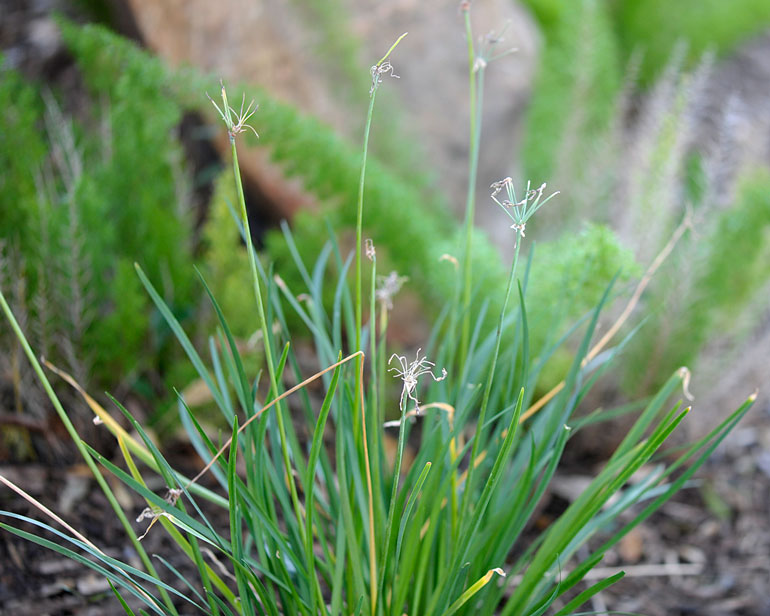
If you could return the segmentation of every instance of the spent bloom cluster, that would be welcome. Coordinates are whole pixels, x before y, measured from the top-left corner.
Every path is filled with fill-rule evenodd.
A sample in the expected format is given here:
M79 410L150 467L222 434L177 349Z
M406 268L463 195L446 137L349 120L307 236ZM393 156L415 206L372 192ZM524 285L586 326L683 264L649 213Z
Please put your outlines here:
M436 376L432 371L436 365L425 357L420 358L421 349L418 347L415 360L408 364L405 356L399 356L394 353L389 360L389 365L393 362L394 358L398 360L399 366L390 367L389 371L396 372L395 376L402 379L403 383L403 387L400 402L400 408L403 412L407 398L413 400L416 406L417 411L419 412L419 401L414 394L420 376L428 374L437 382L446 378L448 372L443 367L441 376Z
M503 35L511 23L507 21L502 29L499 33L491 31L479 38L475 53L475 59L472 72L476 73L486 68L489 63L508 55L516 52L518 48L510 48L495 54L495 49L505 40ZM461 6L461 11L465 10Z
M506 213L513 221L511 228L516 231L516 242L520 236L525 237L526 222L546 203L559 193L555 192L543 199L543 195L546 188L546 182L537 189L531 189L528 182L526 193L521 200L517 199L512 179L508 176L502 180L493 183L490 187L493 191L491 197ZM504 189L507 197L501 200L497 197Z
M222 119L226 125L230 139L234 141L236 135L251 130L258 139L259 137L257 131L250 125L246 123L254 114L258 110L258 105L252 100L245 109L245 92L243 95L239 113L228 104L227 96L225 86L221 82L222 109L207 93L207 96L214 106Z
M136 519L137 524L141 522L145 519L151 519L151 523L143 534L139 538L140 541L147 535L152 527L160 517L171 517L171 514L159 507L155 506L151 506L144 509ZM167 494L164 500L173 507L176 504L182 493L182 489L169 489Z
M372 85L370 91L370 97L382 82L382 76L388 74L394 78L400 79L399 75L395 74L394 68L390 62L388 60L372 66L370 70L372 78Z
M399 292L404 283L410 279L405 276L399 276L397 272L391 271L388 276L378 276L377 281L378 285L374 296L384 305L387 310L392 310L393 306L392 299L395 294Z

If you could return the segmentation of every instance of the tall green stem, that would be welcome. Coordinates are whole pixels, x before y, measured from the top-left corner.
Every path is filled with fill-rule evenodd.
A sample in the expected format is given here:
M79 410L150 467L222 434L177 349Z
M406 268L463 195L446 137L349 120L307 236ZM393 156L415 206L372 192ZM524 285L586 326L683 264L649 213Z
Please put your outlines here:
M355 314L355 351L361 350L362 310L362 236L365 177L368 152L368 145L376 96L377 88L374 88L370 100L364 134L362 159L357 201L356 234L356 270L355 291L356 295Z
M380 563L379 596L384 598L384 579L392 528L394 523L395 507L398 494L398 488L403 456L405 440L406 410L408 403L408 398L406 389L403 390L401 398L401 410L399 432L397 449L394 464L392 489L385 529L385 534Z
M482 122L484 62L477 63L473 44L470 15L470 11L465 11L465 24L468 49L469 75L470 121L470 144L468 185L466 197L465 220L465 244L463 256L462 322L458 366L462 367L467 359L471 325L470 309L472 286L472 237L474 225L475 209L475 201Z
M384 344L384 337L378 338L376 327L377 322L376 315L376 291L377 269L376 253L372 257L372 263L370 297L370 372L371 376L370 391L370 405L369 410L371 442L371 465L373 469L372 476L374 504L377 526L380 527L384 513L384 505L381 486L382 477L381 466L381 438L377 438L383 422L380 419L381 389L384 376L378 373L379 362L377 357L381 354L378 344ZM380 312L386 312L387 308L383 305Z
M490 365L476 427L473 444L469 460L468 470L464 488L460 519L463 526L466 522L473 484L472 484L476 458L478 451L484 424L501 343L503 324L511 291L515 278L521 243L521 237L517 237L515 253L510 272L503 305L499 317L496 330L495 348ZM460 533L462 537L463 529Z
M244 195L235 140L232 134L230 138L232 154L233 169L239 203L242 222L246 241L250 267L265 351L266 362L273 395L277 397L280 393L270 339L270 332L265 313L261 291L261 287L255 261L256 257L253 246ZM290 489L292 503L297 520L302 520L302 510L300 504L289 453L283 415L283 405L277 401L275 408L281 446L282 456ZM304 528L301 524L297 526L303 546L305 542Z

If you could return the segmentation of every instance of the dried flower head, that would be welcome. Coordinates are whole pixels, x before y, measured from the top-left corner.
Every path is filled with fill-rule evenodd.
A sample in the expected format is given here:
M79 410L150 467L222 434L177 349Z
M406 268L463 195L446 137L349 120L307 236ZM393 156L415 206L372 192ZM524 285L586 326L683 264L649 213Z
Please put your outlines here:
M370 91L370 97L382 82L382 76L388 74L394 78L400 78L400 76L394 73L394 68L390 62L387 60L379 64L372 66L370 70L372 77L372 85Z
M399 292L404 283L408 281L408 277L404 276L399 276L396 271L391 271L388 276L378 276L377 281L378 285L374 296L389 310L393 309L392 299L395 294Z
M367 258L372 262L376 256L376 251L372 239L368 238L365 241L365 254Z
M145 519L150 519L152 520L146 531L139 537L139 540L143 539L149 532L152 527L161 516L171 517L171 514L157 506L152 506L144 509L136 519L137 524ZM182 489L169 489L167 494L164 500L172 506L175 506L182 493Z
M473 72L478 72L486 68L489 63L503 57L515 52L517 48L509 48L499 53L495 53L495 49L504 41L503 34L510 25L510 21L507 21L499 33L491 31L479 38L478 44L475 49L475 56L473 68Z
M526 222L546 203L558 193L557 191L543 199L543 195L546 188L545 182L537 189L530 189L529 182L525 195L521 200L517 199L512 179L508 176L502 180L493 183L490 187L492 191L491 197L506 213L513 221L511 228L516 231L516 243L519 237L525 237ZM501 200L496 196L505 189L507 198Z
M388 363L391 364L394 358L398 360L399 366L392 367L388 370L395 372L397 377L401 378L403 382L403 387L400 402L400 408L403 412L407 398L413 400L416 406L417 411L419 412L419 402L414 393L420 376L428 374L437 382L446 378L447 374L447 370L442 368L442 372L441 376L437 376L431 371L436 365L432 362L428 361L426 357L421 358L419 357L421 349L418 348L415 360L409 364L404 356L399 356L394 353L390 358Z
M507 177L503 179L495 182L490 185L490 187L493 191L492 196L493 199L498 194L505 188L513 186L513 181L511 177Z
M239 113L228 104L225 86L221 82L222 109L207 93L207 96L214 106L227 127L229 138L233 141L236 135L250 130L259 138L257 131L250 125L246 123L254 114L258 110L258 106L253 99L245 109L245 93L243 94L241 107Z

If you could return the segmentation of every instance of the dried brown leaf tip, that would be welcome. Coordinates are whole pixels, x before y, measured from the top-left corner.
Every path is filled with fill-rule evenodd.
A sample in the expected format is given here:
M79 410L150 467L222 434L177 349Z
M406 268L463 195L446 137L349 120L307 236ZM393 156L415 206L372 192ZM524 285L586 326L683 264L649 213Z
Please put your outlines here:
M443 253L439 258L439 262L443 262L446 261L450 263L454 266L455 270L459 270L459 262L456 257L447 253Z

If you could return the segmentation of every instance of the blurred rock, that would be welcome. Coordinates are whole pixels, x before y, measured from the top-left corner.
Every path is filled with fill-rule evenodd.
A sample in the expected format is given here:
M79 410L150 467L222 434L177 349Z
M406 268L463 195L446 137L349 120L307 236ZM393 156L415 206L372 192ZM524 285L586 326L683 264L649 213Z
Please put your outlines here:
M463 216L467 191L469 144L468 58L463 16L459 10L460 2L443 0L380 2L372 0L349 3L355 14L354 29L366 48L368 57L377 59L402 32L410 32L394 54L393 62L401 79L393 88L401 100L410 129L424 149L456 213ZM507 225L501 226L497 207L491 207L489 184L507 176L515 176L516 153L522 127L523 115L532 90L541 42L539 30L529 13L517 3L503 0L472 3L471 14L474 36L479 39L489 34L503 38L495 48L495 55L513 48L517 51L488 65L486 70L483 105L482 134L477 196L477 221L501 245L511 245L511 235Z
M214 3L203 0L128 0L144 42L172 65L190 64L223 77L227 81L241 80L261 84L277 96L328 122L340 132L357 140L364 113L340 99L339 91L347 86L330 77L331 68L316 54L321 28L314 28L311 11L280 0L230 0ZM402 32L410 32L391 59L401 80L390 87L401 102L414 143L421 144L456 212L463 211L467 181L468 127L468 65L463 20L457 0L401 0L387 3L343 1L347 13L353 37L361 42L362 58L355 58L365 77L369 65L377 61ZM474 3L472 13L476 36L507 29L499 50L516 47L518 52L491 65L487 71L479 198L486 200L488 184L510 174L523 111L531 90L539 46L539 34L532 18L520 5L504 0ZM296 187L282 188L280 176L269 169L269 163L255 153L244 154L241 163L246 173L276 198L284 216L303 204ZM479 207L482 222L491 208Z
M704 108L701 138L714 142L728 140L732 146L730 150L732 160L726 163L736 170L760 164L766 166L770 164L770 30L743 44L734 52L717 64L710 77L706 94L707 102ZM709 118L713 123L713 118L721 118L721 126L709 125Z

